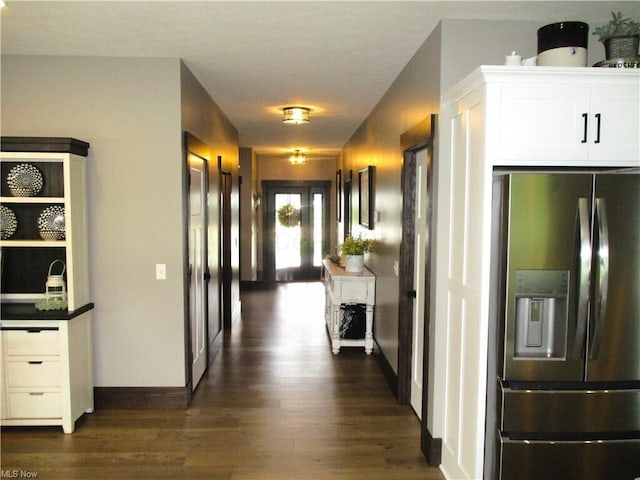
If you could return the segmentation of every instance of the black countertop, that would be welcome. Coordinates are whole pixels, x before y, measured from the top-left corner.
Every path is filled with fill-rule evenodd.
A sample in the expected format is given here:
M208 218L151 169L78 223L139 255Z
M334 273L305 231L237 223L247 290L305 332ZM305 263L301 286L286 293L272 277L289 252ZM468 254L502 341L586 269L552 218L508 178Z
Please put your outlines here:
M94 308L94 303L89 303L73 311L63 310L37 310L34 303L1 303L1 319L4 320L70 320Z

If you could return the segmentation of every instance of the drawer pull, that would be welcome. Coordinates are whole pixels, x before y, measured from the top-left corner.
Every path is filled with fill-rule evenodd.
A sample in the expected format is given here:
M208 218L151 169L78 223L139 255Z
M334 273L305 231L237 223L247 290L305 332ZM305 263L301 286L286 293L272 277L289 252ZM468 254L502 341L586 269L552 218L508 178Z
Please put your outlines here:
M43 361L29 361L28 364L33 365L39 365L43 364Z
M60 329L57 327L26 327L28 328L22 327L8 327L2 326L0 330L5 331L17 331L29 333L39 333L43 331L57 331Z
M42 396L46 393L44 392L29 392L29 395L34 396Z

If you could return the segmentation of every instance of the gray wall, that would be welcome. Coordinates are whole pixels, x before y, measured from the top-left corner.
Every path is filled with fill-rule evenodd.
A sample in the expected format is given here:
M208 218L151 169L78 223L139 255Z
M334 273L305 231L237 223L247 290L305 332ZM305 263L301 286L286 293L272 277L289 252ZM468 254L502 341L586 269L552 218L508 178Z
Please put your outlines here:
M533 57L537 52L537 31L541 26L558 21L550 11L548 22L542 22L461 20L445 20L441 22L442 28L442 56L441 75L442 93L444 93L479 65L504 65L504 56L515 51L524 58ZM604 48L595 35L589 35L587 66L604 59Z
M220 293L218 288L221 277L218 252L220 243L219 234L220 215L218 198L220 193L219 156L221 159L220 166L232 174L233 195L237 200L239 193L239 158L238 133L225 114L210 96L185 64L181 62L181 87L182 131L190 133L210 148L210 156L208 164L209 184L208 218L209 224L208 236L209 272L211 276L208 291L208 322L210 342L210 348L213 348L213 338L221 328L221 313L219 309ZM239 266L240 251L239 242L239 207L236 199L233 203L231 242L231 253L233 269L233 276L231 294L232 307L236 315L240 315Z
M526 57L535 55L537 47L536 31L542 24L537 22L490 21L474 20L444 20L436 28L399 75L379 102L344 147L341 158L341 168L354 171L353 193L353 233L376 238L380 244L366 259L367 265L377 276L374 336L389 364L397 373L398 331L398 279L393 273L393 262L398 260L401 235L402 192L400 182L402 163L400 136L432 113L438 113L441 95L481 64L504 64L504 56L514 50ZM375 165L377 170L375 209L380 217L374 231L369 231L358 226L357 189L357 171L368 165ZM590 58L599 58L598 44L590 48Z
M352 196L352 231L354 236L363 235L377 240L376 249L365 258L367 266L376 276L376 301L374 327L374 336L389 364L397 372L398 332L398 279L393 272L394 261L398 260L401 237L401 226L402 194L400 186L402 161L402 153L400 147L400 136L432 113L438 111L439 99L440 26L420 48L364 122L354 134L345 147L342 156L342 169L353 171ZM376 166L375 209L379 217L372 232L358 225L358 171L368 165Z
M181 61L176 59L105 58L21 56L3 56L2 61L1 134L8 136L52 136L75 137L91 143L88 161L90 268L92 298L96 306L94 313L94 369L96 386L185 386L183 255L182 164ZM155 263L167 264L167 280L155 281ZM194 112L194 122L204 114ZM228 128L230 137L236 129ZM210 119L211 126L219 120Z

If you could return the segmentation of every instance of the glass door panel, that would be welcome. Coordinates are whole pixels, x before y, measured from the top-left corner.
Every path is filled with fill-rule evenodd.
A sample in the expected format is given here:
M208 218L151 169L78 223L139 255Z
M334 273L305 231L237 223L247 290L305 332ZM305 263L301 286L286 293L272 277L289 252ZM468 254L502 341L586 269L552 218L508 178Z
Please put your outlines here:
M323 213L324 199L324 195L321 193L314 193L313 196L312 210L313 230L313 267L321 267L323 258L326 248L324 248L324 217Z
M289 280L294 272L289 272L290 269L299 269L302 265L301 238L301 223L300 223L302 203L302 195L297 193L275 193L275 209L274 213L275 233L275 258L276 280Z

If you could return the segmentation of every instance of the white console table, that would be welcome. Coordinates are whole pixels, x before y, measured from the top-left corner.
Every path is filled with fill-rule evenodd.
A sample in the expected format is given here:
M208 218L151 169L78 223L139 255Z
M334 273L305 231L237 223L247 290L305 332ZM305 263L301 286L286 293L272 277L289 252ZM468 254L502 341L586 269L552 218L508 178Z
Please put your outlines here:
M324 281L326 293L325 314L326 326L331 339L332 353L338 354L342 346L364 346L366 354L371 354L373 347L373 311L375 303L375 275L365 268L362 273L346 272L343 268L326 259L323 261ZM341 338L340 329L342 320L341 307L346 304L365 304L366 314L364 339Z

